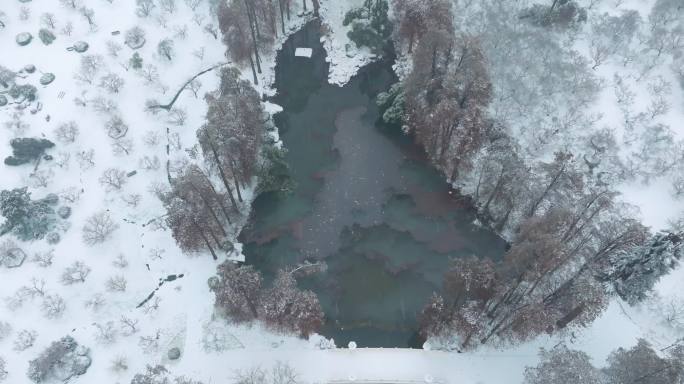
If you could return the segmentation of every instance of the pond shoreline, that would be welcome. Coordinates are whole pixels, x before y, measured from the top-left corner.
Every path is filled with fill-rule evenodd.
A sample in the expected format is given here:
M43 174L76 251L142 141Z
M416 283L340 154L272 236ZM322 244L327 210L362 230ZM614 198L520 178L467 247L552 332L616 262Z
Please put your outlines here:
M309 261L321 261L327 264L327 272L299 278L299 286L316 292L325 311L327 322L321 332L342 347L352 340L362 347L423 347L417 332L418 315L432 293L440 289L442 276L451 258L475 255L497 258L502 254L503 242L497 235L473 225L474 210L454 192L428 160L423 150L397 128L382 125L375 97L397 81L391 56L364 66L344 87L329 84L325 48L321 45L318 23L314 21L289 37L278 54L276 61L276 95L267 101L283 106L283 111L274 115L279 136L288 152L285 157L297 186L291 195L264 193L255 198L248 223L240 235L246 262L261 271L268 283L279 269ZM296 57L295 49L312 48L312 58Z

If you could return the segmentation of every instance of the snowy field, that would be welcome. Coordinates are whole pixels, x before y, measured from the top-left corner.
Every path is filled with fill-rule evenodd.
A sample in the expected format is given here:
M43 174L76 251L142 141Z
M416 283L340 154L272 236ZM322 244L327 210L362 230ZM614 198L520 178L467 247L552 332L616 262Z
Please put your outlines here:
M163 222L164 208L155 193L167 180L167 169L197 159L196 129L203 123L206 106L202 95L217 88L218 80L213 70L180 94L173 110L150 114L144 105L150 100L168 103L183 84L196 73L227 61L217 22L204 1L193 11L190 1L176 1L176 9L154 8L146 18L136 15L135 0L85 0L93 14L66 7L56 0L4 1L0 5L0 66L19 72L18 83L37 86L37 100L23 109L13 104L0 108L0 158L11 155L9 140L16 137L48 138L57 145L47 152L54 158L34 166L0 166L0 188L11 189L28 185L34 200L52 193L60 195L58 205L71 207L71 216L58 223L59 242L50 245L47 241L23 242L3 235L0 242L14 241L28 256L19 268L0 268L0 357L6 361L7 383L30 383L26 375L29 361L58 339L69 334L89 349L93 365L75 383L127 383L148 364L165 363L174 374L183 374L208 383L229 383L237 370L286 361L307 381L408 380L447 383L520 383L524 366L536 364L539 346L551 347L563 339L592 356L599 367L612 349L633 346L641 336L660 348L684 334L684 328L667 323L664 313L650 309L657 303L684 302L684 270L681 266L657 285L658 296L635 309L617 301L585 332L546 338L502 351L484 349L468 354L412 350L364 350L326 349L330 344L318 337L307 340L268 332L258 327L233 326L216 317L206 280L214 274L217 263L208 254L188 255L181 253ZM684 139L684 97L669 66L664 63L639 80L633 70L607 60L595 70L605 83L595 107L603 114L597 126L608 125L625 136L613 85L615 73L622 77L635 94L634 104L649 112L652 84L662 78L671 83L669 111L653 117L653 122L669 125L678 141ZM328 32L322 39L331 63L330 83L342 85L361 67L374 59L368 49L358 50L346 35L342 20L347 9L363 1L322 0L320 14ZM624 200L640 207L644 222L657 230L682 214L684 199L674 199L669 174L651 180L647 188L637 179L622 186ZM83 241L82 227L93 214L105 212L117 228L105 241L88 247ZM275 51L264 55L258 90L265 94L273 94ZM125 43L126 35L136 25L144 31L145 45L133 50ZM252 191L248 190L241 208L243 220L234 223L233 236L238 233L248 214ZM113 139L107 129L118 117L128 128L124 136ZM652 1L623 1L621 8L647 12ZM287 29L292 32L312 18L311 14L296 13ZM57 132L59 127L74 121L79 131L72 140ZM127 175L115 186L103 176L110 168ZM57 39L46 46L39 37L41 27L52 31ZM27 31L34 37L26 47L16 44L16 35ZM592 12L617 12L610 0ZM55 75L54 81L44 87L39 81L47 72ZM181 359L169 361L168 350L179 347ZM72 49L77 42L87 42L88 50L80 54ZM173 41L171 49L158 50L158 43L168 38ZM135 52L142 60L142 67L136 70L130 60ZM91 55L90 66L83 68L82 57ZM168 275L184 276L159 285ZM265 110L275 113L280 107L269 103ZM31 63L36 69L32 74L21 70ZM138 307L152 291L155 297ZM250 79L249 68L243 68L243 77ZM240 258L240 245L231 257ZM619 155L629 159L629 148ZM543 153L553 153L553 143ZM630 133L643 138L643 131Z

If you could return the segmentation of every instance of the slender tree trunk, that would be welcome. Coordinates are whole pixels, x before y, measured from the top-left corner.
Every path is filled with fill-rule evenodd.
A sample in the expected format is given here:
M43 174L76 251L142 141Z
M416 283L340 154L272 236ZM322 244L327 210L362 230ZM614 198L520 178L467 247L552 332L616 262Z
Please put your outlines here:
M557 174L556 174L543 193L533 204L527 217L533 217L538 207L552 189L553 189L563 173L564 173L566 166L565 162Z
M307 11L307 7L306 0L303 0L303 8L305 12Z
M285 34L285 27L284 8L282 2L284 0L278 0L281 19L281 29L284 36Z
M254 22L250 8L250 4L249 4L248 0L245 0L246 10L248 16L250 28L252 38L253 48L255 55L255 60L258 74L262 74L259 55L258 48L258 41L255 28Z
M238 175L236 171L234 161L230 160L231 169L233 176L234 182L236 189L237 194L239 202L243 202L242 196L241 194Z
M218 259L216 254L214 250L206 236L195 220L193 218L193 224L203 239L212 256L214 260Z
M228 235L223 227L223 224L218 217L211 205L207 200L205 196L193 185L191 184L192 188L194 189L196 193L198 193L206 208L210 213L213 218L219 227L224 237Z
M224 216L229 224L232 224L227 208L224 203L223 199L217 192L213 185L209 179L207 179L208 184L210 187L214 195L214 197L218 202Z
M239 211L237 204L232 193L232 189L231 188L220 161L220 158L214 145L210 137L208 141L209 141L213 156L220 174L222 180L226 188L233 207L237 211Z

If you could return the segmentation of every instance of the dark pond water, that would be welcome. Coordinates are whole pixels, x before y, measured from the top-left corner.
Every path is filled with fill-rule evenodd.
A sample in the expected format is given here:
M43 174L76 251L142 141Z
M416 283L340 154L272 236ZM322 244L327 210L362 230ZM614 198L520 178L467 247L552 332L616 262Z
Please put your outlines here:
M339 347L353 340L360 347L421 347L416 332L418 314L430 295L440 287L442 275L451 259L470 255L497 258L503 253L505 243L493 233L472 224L474 213L463 200L451 194L443 178L426 160L422 150L396 128L380 125L375 96L396 81L389 62L374 63L364 68L344 88L327 84L328 68L317 25L313 23L291 37L277 58L276 77L277 96L273 100L285 109L276 116L276 123L288 153L286 158L297 186L290 195L263 194L254 201L251 221L241 235L247 261L263 272L267 280L273 277L278 269L307 260L325 259L328 271L299 279L299 285L317 292L325 311L327 321L322 333L334 339ZM295 47L313 47L313 58L294 57Z

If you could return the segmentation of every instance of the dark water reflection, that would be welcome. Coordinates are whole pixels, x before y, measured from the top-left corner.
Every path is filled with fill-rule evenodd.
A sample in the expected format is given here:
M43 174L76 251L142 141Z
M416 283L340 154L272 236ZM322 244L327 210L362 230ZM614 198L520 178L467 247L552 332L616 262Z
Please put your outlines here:
M324 335L335 338L338 345L345 345L353 339L361 347L406 347L420 344L415 334L416 316L431 294L439 288L442 276L451 258L473 255L497 258L503 253L505 243L492 233L473 225L473 211L460 199L451 195L445 181L427 162L422 151L394 127L379 125L375 96L396 81L388 61L368 65L343 88L327 84L328 68L316 25L311 25L293 35L278 56L276 83L278 94L273 100L285 109L275 117L282 140L289 151L286 157L297 185L293 195L263 194L255 200L250 224L241 235L248 263L255 265L269 279L282 267L307 260L325 259L328 265L327 272L301 279L299 284L318 293L327 317ZM295 47L311 47L314 53L311 59L294 56Z

